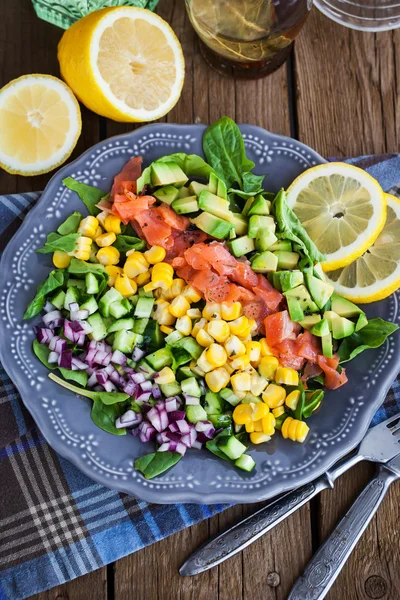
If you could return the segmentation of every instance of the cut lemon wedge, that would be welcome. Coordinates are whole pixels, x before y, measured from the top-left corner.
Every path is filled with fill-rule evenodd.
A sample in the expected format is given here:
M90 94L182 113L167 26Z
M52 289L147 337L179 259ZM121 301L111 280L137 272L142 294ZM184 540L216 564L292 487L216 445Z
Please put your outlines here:
M344 268L332 271L326 274L326 278L334 287L337 293L354 302L367 303L385 298L400 287L400 200L386 193L387 207L387 218L383 230L370 248L364 254L351 264Z
M111 7L95 11L73 24L63 35L58 48L58 55L62 76L77 96L88 108L101 115L117 121L143 122L157 119L169 112L179 99L184 79L185 65L181 46L169 24L157 15L147 10L134 7Z
M343 267L351 263L365 252L374 242L383 228L386 218L386 202L384 193L378 182L362 169L345 163L326 163L312 168L301 174L288 188L287 197L288 204L294 211L310 237L318 248L325 256L322 266L325 272Z
M68 158L75 146L81 131L81 118L79 104L70 89L60 79L47 75L34 74L21 77L12 81L0 90L0 166L9 173L25 175L35 175L48 172L63 163Z

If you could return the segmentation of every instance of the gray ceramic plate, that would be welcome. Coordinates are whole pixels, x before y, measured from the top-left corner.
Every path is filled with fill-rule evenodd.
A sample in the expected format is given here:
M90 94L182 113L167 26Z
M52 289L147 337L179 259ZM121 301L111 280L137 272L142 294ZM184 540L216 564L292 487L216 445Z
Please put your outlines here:
M328 393L320 409L309 421L311 429L306 444L295 444L276 435L272 442L250 450L258 466L251 474L243 473L205 451L190 450L181 462L167 473L148 482L133 468L134 459L152 450L151 444L142 444L133 436L115 437L98 429L90 420L90 402L74 395L48 380L46 370L33 355L31 345L33 339L32 322L22 322L22 315L37 286L48 274L51 264L49 256L37 254L35 250L42 245L47 234L52 231L74 210L82 210L82 205L76 195L61 184L67 175L108 191L114 176L132 155L143 155L145 165L163 155L178 151L201 154L202 125L183 125L155 124L98 144L74 162L64 167L52 178L38 203L28 216L5 250L1 265L0 286L0 317L1 360L45 437L53 448L93 479L103 484L145 500L160 503L185 502L205 503L228 502L256 502L305 483L320 474L361 440L375 411L382 402L400 367L400 336L396 333L381 349L366 352L348 366L349 383L338 391ZM273 191L286 186L305 169L325 161L311 149L291 139L272 134L257 127L245 125L240 128L244 134L248 155L256 164L256 173L268 173L267 188ZM388 299L368 307L368 314L400 322L399 295L393 295Z

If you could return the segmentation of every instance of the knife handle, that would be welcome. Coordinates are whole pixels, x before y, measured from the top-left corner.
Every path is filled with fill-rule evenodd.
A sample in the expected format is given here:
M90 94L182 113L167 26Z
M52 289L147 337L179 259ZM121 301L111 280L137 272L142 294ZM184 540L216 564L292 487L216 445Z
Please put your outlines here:
M231 557L252 543L292 513L305 504L322 490L331 487L331 483L327 477L323 476L294 491L287 493L248 517L203 545L184 563L180 570L180 575L193 575L207 570Z
M329 537L314 555L303 574L296 582L287 600L322 600L325 596L336 579L352 551L377 510L385 495L389 486L399 476L381 466L375 478L371 480Z

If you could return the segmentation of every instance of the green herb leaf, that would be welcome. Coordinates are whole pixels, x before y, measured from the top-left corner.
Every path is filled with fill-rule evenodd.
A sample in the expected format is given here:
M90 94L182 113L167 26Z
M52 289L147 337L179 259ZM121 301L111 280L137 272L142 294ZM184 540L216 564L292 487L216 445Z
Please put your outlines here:
M118 392L97 392L79 388L65 381L53 374L49 374L49 378L56 383L61 386L79 395L87 397L93 400L98 399L102 404L109 405L120 404L129 399L129 395L124 393Z
M227 189L231 188L236 182L242 190L244 189L243 174L252 170L255 166L253 162L246 157L243 138L237 125L229 117L223 117L207 128L203 136L203 148L207 161L226 185Z
M306 393L306 399L302 415L305 420L310 417L312 413L322 401L324 397L324 390L316 390L311 393Z
M66 235L60 235L54 232L48 235L44 246L36 250L37 253L52 253L58 250L66 252L72 252L75 248L77 239L82 235L79 233L73 233Z
M305 392L304 387L302 382L300 381L297 389L300 391L300 397L297 404L296 408L294 412L294 418L300 420L302 420L303 416L303 412L305 403Z
M343 340L339 347L338 352L340 358L340 362L343 363L352 359L365 350L379 347L386 341L387 337L400 328L397 325L377 317L369 320L367 325L360 330L345 338Z
M91 414L91 418L96 425L103 430L114 435L126 435L126 429L117 429L115 426L115 421L122 413L120 404L105 405L99 398L95 397L93 403Z
M94 187L77 181L70 177L68 177L63 180L64 185L71 190L76 192L86 207L90 215L95 216L102 211L95 206L100 202L100 201L107 193Z
M51 370L56 369L58 364L48 363L48 357L50 353L50 349L45 345L39 343L36 338L32 343L33 351L36 356L44 366Z
M252 193L255 195L263 192L263 181L265 177L264 175L256 175L250 172L245 172L242 176L243 184L243 188L244 192Z
M113 245L114 247L118 249L120 253L125 253L130 250L135 250L140 251L145 249L146 245L144 241L137 237L126 235L121 234L117 236L116 240Z
M82 213L75 211L58 227L57 231L59 234L64 236L72 233L76 233L78 229L80 222L83 218Z
M144 474L145 479L150 479L163 473L176 464L182 457L182 455L178 453L168 452L157 452L143 456L135 461L135 468Z
M156 160L157 163L164 162L175 162L183 171L188 177L208 177L213 170L211 166L201 157L195 154L175 153Z
M68 369L60 367L59 368L59 369L62 375L65 379L73 381L77 383L83 387L85 387L88 379L88 374L84 371L75 371Z
M119 392L97 392L95 397L100 400L106 405L111 405L124 402L130 397L128 394Z
M40 313L44 306L46 301L46 296L56 289L63 286L65 281L65 270L58 269L50 272L48 278L39 285L35 296L28 306L23 316L23 319L31 318Z
M286 199L286 193L282 188L275 198L273 205L278 229L283 237L296 243L306 257L308 257L312 263L322 261L324 257L315 245L303 227L295 214L288 205Z

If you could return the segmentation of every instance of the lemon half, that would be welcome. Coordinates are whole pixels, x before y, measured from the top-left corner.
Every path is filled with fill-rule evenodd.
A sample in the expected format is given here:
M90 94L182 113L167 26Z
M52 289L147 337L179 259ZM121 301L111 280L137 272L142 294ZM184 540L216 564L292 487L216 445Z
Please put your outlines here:
M81 117L79 105L71 90L61 80L49 75L34 74L21 77L12 81L0 90L0 166L9 173L25 175L35 175L48 172L61 164L68 158L75 146L81 131Z
M95 11L72 25L63 35L58 48L58 56L62 76L80 100L90 109L100 115L119 121L143 122L157 119L169 112L179 99L183 85L185 68L183 55L181 46L169 24L160 17L148 10L134 7L111 7Z
M354 302L367 303L382 299L387 297L400 287L400 199L386 193L387 207L387 218L383 229L373 245L360 257L356 261L342 269L329 272L326 276L327 280L334 286L336 292Z
M287 200L316 246L326 257L322 265L324 271L330 271L348 265L365 252L374 242L383 228L386 218L386 202L384 193L378 182L362 169L345 163L328 163L311 168L299 176L289 187Z

